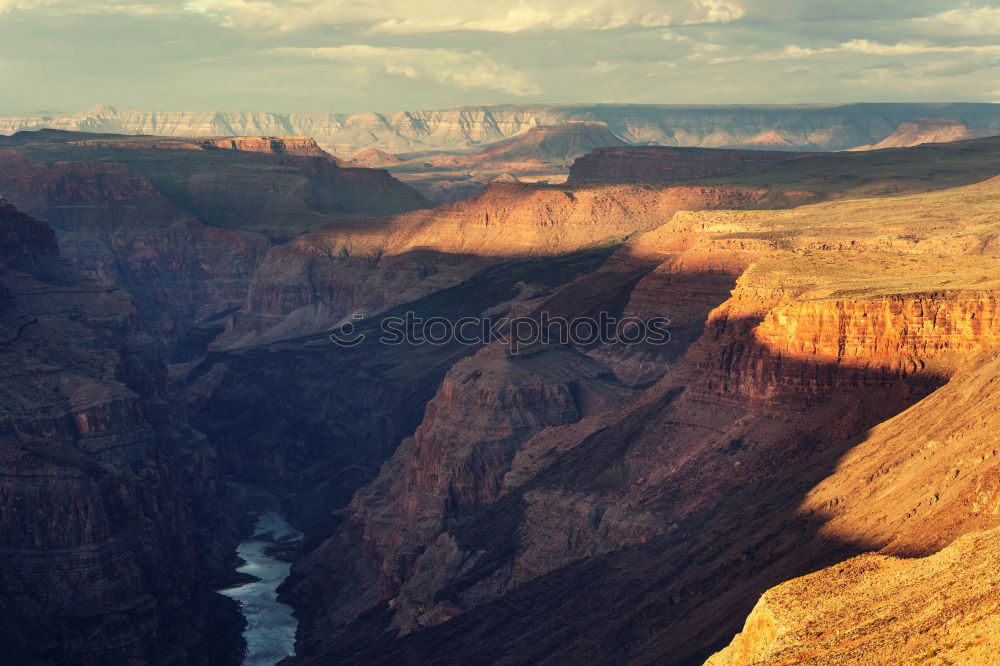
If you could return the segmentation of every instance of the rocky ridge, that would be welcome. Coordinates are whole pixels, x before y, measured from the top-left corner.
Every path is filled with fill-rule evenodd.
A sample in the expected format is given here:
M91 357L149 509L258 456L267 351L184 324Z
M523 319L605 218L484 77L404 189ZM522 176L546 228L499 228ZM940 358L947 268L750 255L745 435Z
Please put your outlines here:
M555 392L541 408L520 398L512 403L480 385L501 367L483 350L440 387L412 441L403 444L372 485L357 494L339 531L297 568L303 579L292 595L313 609L317 600L304 590L326 584L342 592L307 618L301 664L334 657L388 663L418 653L451 664L489 654L544 663L589 654L638 631L626 660L680 663L697 657L743 619L762 587L870 547L874 542L855 530L824 531L824 513L797 511L810 486L838 477L831 466L866 430L920 402L951 379L958 365L997 344L995 257L976 241L996 225L988 211L998 192L995 181L951 191L893 199L824 204L777 212L706 211L675 214L670 223L625 245L605 267L607 273L659 256L661 266L626 290L641 295L638 286L658 272L732 277L714 282L715 310L702 310L704 329L659 381L636 399L606 401L594 411L548 421L515 436L501 434L499 447L447 427L445 403L467 423L530 419L562 404ZM513 614L526 614L548 638L513 644ZM374 650L342 638L359 631L387 631L396 641ZM559 632L553 606L565 606L592 634ZM660 571L643 585L634 577L652 567ZM609 620L606 603L624 616L597 630ZM851 211L882 223L875 228ZM722 587L735 576L746 585ZM473 462L489 451L490 465ZM707 537L691 540L696 525ZM934 252L933 263L917 259ZM501 383L509 391L521 381Z
M980 355L939 391L874 430L842 459L836 471L810 491L800 509L801 513L827 516L822 532L863 541L874 553L859 556L766 591L731 644L706 663L740 665L816 660L832 664L876 663L886 654L933 663L991 664L998 654L990 624L996 615L994 568L998 494L994 424L996 353L994 349ZM914 609L917 598L929 602Z
M6 659L21 664L121 665L179 660L194 664L231 663L237 652L220 651L208 640L213 610L202 560L220 524L220 499L213 457L201 436L173 411L167 396L166 370L126 293L81 278L59 254L52 229L0 200L0 338L3 380L0 390L0 544L5 562L0 578L4 611L0 620L0 643Z
M572 165L568 178L568 182L616 182L625 183L648 182L665 182L691 180L730 173L739 170L795 158L786 152L708 149L661 147L629 147L625 148L598 148L575 160Z
M979 385L965 380L997 343L996 180L963 186L996 173L995 140L775 162L696 183L544 186L499 183L467 203L378 217L355 215L278 239L260 233L267 216L253 217L253 203L212 198L148 165L109 165L107 139L86 138L97 160L65 167L41 158L47 147L6 154L9 187L52 211L63 238L91 248L149 217L156 224L202 210L193 227L217 244L218 255L200 255L198 265L231 269L222 239L252 256L237 274L215 275L208 288L232 290L194 317L206 335L197 353L173 369L187 418L208 436L219 459L180 467L211 478L216 463L225 473L282 490L294 519L312 534L286 593L301 615L298 663L436 663L593 661L679 663L705 658L731 640L765 589L864 552L929 555L966 532L995 526L992 472L982 432L964 443L956 436L976 429L947 410ZM380 315L407 312L450 318L488 314L668 316L672 341L666 346L542 344L511 357L500 345L381 345L373 338L348 349L331 344L325 328L359 311L368 315L361 329L372 337ZM79 426L101 459L123 452L174 451L159 438L134 435L130 424L152 407L114 384L103 385L95 401L83 390ZM0 292L0 307L17 313L20 284L59 282L62 269L22 262L52 252L52 234L25 222L25 235L0 236L16 278ZM276 199L304 158L218 150L184 150L195 159L225 159L233 183L263 164L252 183L274 181ZM133 237L126 253L137 289L187 269L186 256ZM164 396L162 366L150 382L136 375L136 395ZM102 322L103 329L155 356L154 342ZM136 649L179 644L157 627ZM901 420L912 414L937 444L923 444ZM177 291L161 301L193 305L202 295ZM303 196L281 200L301 214ZM11 531L34 524L17 518Z
M772 148L798 150L840 150L877 143L892 134L901 124L928 117L954 119L972 128L998 131L996 109L989 104L893 104L720 106L638 105L546 105L530 104L464 107L427 111L419 110L390 113L326 114L219 111L148 111L99 106L84 112L61 115L0 116L0 133L9 134L26 129L48 128L90 132L177 136L311 136L324 148L338 155L349 155L369 146L396 153L423 150L459 150L494 143L520 135L539 125L556 125L571 122L601 122L624 142L723 148Z
M997 131L983 128L974 129L957 120L942 118L923 118L914 121L903 123L890 135L874 145L862 146L851 150L862 150L907 147L928 143L940 143L981 138L996 135Z
M810 575L796 579L766 592L747 620L746 625L730 647L706 660L706 666L741 666L773 664L818 663L836 665L882 663L889 653L899 662L952 663L983 665L995 663L1000 648L996 640L996 571L995 566L997 529L963 536L937 554L916 561L871 554L859 556ZM911 602L916 598L933 599L927 608L914 614Z
M309 139L280 140L281 150L273 152L278 139L217 139L226 147L206 149L201 139L180 144L174 139L123 137L37 132L0 140L0 188L25 210L47 220L57 230L63 250L79 269L99 281L127 289L136 299L140 311L152 331L165 343L169 356L188 361L226 326L216 318L238 307L245 297L254 271L271 247L294 235L362 214L385 214L426 206L421 197L383 171L339 167Z

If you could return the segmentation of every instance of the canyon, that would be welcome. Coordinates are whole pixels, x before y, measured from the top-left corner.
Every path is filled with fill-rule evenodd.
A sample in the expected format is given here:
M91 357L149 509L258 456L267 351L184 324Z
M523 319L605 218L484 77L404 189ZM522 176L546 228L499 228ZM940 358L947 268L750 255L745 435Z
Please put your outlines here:
M795 159L799 157L786 152L664 147L630 148L602 148L593 150L573 162L567 181L580 183L591 182L676 182L727 174L751 167Z
M994 104L952 104L737 105L724 106L643 105L639 104L544 105L540 104L470 106L439 110L412 110L388 113L320 114L219 111L166 111L121 109L104 105L79 113L0 116L0 135L42 129L185 137L285 137L290 146L296 137L309 137L347 166L386 168L436 204L450 203L475 195L494 180L563 183L572 160L600 147L655 146L805 152L899 147L1000 135L1000 116ZM685 180L696 176L676 169L645 174L646 180ZM695 159L706 164L719 162L707 153ZM692 153L679 150L678 158ZM600 179L599 164L594 177Z
M323 113L279 113L236 111L169 111L124 109L103 105L79 113L0 115L0 134L12 134L20 130L45 128L89 132L170 136L309 136L325 149L344 158L372 145L391 153L433 150L460 150L494 143L519 136L536 126L583 122L602 123L623 142L725 148L771 148L798 150L841 150L877 143L887 138L903 124L928 119L949 119L970 128L1000 133L1000 112L990 103L920 104L761 105L701 106L637 104L548 105L542 104L464 106L450 109L349 114Z
M475 152L448 152L427 156L420 155L408 160L393 156L396 163L386 165L394 175L419 190L432 201L443 203L468 198L482 190L485 185L492 182L512 182L557 183L565 181L567 171L574 161L597 148L630 145L616 136L604 123L576 121L553 125L537 125L516 137L499 141Z
M851 150L858 150L892 148L914 146L923 143L938 143L979 138L997 134L986 128L973 129L958 121L938 118L922 118L914 121L902 123L891 135L871 146L860 146Z
M949 454L914 462L902 480L886 471L885 457L910 458L897 446L880 446L874 426L949 387L954 370L998 342L996 259L985 240L995 238L993 210L1000 188L994 178L979 185L925 194L820 204L773 212L713 211L677 212L669 223L623 245L602 269L635 286L625 310L702 300L689 314L705 328L653 384L636 395L607 375L597 385L584 349L545 349L511 358L489 347L450 369L412 438L406 439L373 483L356 494L337 532L298 566L302 579L291 595L308 613L300 663L323 663L324 659L377 663L490 661L544 663L580 660L681 663L701 658L742 620L765 587L867 550L902 548L933 552L965 530L996 525L988 467L954 490L959 506L982 494L976 517L962 509L924 517L927 492L919 490L913 475L930 481L948 477ZM645 292L663 272L683 274L694 290L651 298ZM653 257L662 263L636 283L617 271ZM902 528L885 518L887 510L911 522L906 546L888 538ZM881 474L897 487L898 499L888 500L871 482ZM397 637L376 647L349 638L363 632ZM862 461L866 469L840 473L841 458ZM333 598L316 598L318 581L339 592ZM568 391L564 372L574 367L577 387ZM969 460L992 459L988 450L970 452ZM578 283L581 293L591 293L592 276Z
M59 232L61 248L87 276L122 287L132 293L151 330L167 343L168 358L177 345L198 344L215 328L217 315L235 309L245 296L254 268L271 246L334 221L417 209L430 204L383 171L341 167L311 141L268 138L255 141L248 139L187 140L105 136L42 131L0 138L0 188L24 211L41 216Z
M4 559L0 582L4 610L0 630L5 660L25 665L57 663L80 665L181 662L206 665L238 653L238 642L227 644L221 636L227 629L215 622L206 585L225 565L229 529L221 518L224 502L215 456L202 435L189 427L170 398L166 369L128 296L121 290L84 278L61 257L52 228L0 200L0 319L3 375L0 417L0 508L0 542Z
M1000 490L993 423L1000 330L1000 137L836 153L816 151L878 144L904 123L946 116L975 129L997 130L991 105L853 105L803 108L511 107L380 117L288 116L96 111L47 121L65 128L0 136L0 343L5 379L0 414L0 539L11 563L0 576L0 645L24 664L240 663L240 617L214 589L237 584L235 551L263 514L242 484L265 486L303 538L291 554L291 573L278 592L300 623L291 664L864 663L885 653L986 664L994 660L995 560ZM381 344L379 323L408 311L423 317L620 317L669 319L667 345L536 341L513 353L503 342ZM346 162L325 151L424 149L432 143L462 154L413 157L456 172L488 162L509 175L460 200L435 207L407 184L389 152L366 151ZM516 172L540 174L555 158L570 173L567 183L520 182ZM333 344L329 334L347 321L365 338L352 347ZM125 136L146 129L179 136ZM294 135L321 127L314 142Z

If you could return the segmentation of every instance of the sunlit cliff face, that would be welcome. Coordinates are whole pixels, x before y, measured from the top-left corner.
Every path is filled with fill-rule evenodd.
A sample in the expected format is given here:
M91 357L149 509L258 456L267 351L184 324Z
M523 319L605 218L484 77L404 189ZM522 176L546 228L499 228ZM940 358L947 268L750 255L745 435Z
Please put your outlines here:
M405 440L376 482L354 497L344 529L301 565L308 580L341 585L360 568L372 576L367 584L353 577L344 595L308 620L312 632L349 632L356 614L386 601L393 610L392 626L416 642L443 635L472 651L454 627L482 626L476 614L498 602L532 604L513 590L524 584L562 595L553 605L572 604L576 612L596 613L547 577L555 571L609 600L620 591L633 567L664 567L664 596L682 609L664 612L659 621L674 629L698 621L717 611L683 597L707 587L734 603L744 592L727 585L733 569L776 582L815 563L893 544L897 552L932 552L950 541L951 536L920 537L921 529L950 535L996 523L985 508L993 501L992 466L954 490L957 503L977 500L974 519L950 509L922 509L942 496L926 489L946 473L947 459L914 458L911 473L927 482L888 476L878 487L897 504L852 501L890 467L914 456L910 438L899 435L895 426L938 395L967 376L998 342L996 260L992 241L999 182L991 181L924 194L815 204L779 211L681 211L660 227L638 234L607 262L604 271L622 271L646 260L660 264L631 290L627 308L715 299L701 314L704 331L647 392L635 399L623 387L594 415L580 396L595 392L580 371L576 397L562 390L558 374L569 362L547 349L518 362L487 348L449 371L412 439ZM600 556L617 562L615 582L594 583L586 563ZM902 540L883 520L911 520L915 514L929 521ZM668 638L655 648L676 656L705 648ZM561 292L559 303L574 293L582 301L590 283L583 280ZM336 638L310 644L307 656L338 649ZM782 510L751 518L756 502L778 503ZM977 436L970 462L993 459ZM670 273L680 278L669 292L656 292L657 282ZM505 531L496 538L474 526L492 520ZM699 552L697 563L680 562L681 553ZM484 622L497 631L514 617ZM613 357L590 354L620 371ZM648 589L628 603L649 603ZM888 436L895 449L879 449Z
M64 597L5 593L19 618L81 622L38 643L15 643L24 654L59 648L134 663L132 651L167 649L209 656L212 621L239 616L201 603L213 586L200 584L240 566L233 560L250 503L241 504L246 483L262 484L285 499L289 520L307 533L280 602L293 607L299 624L296 663L398 663L417 652L434 662L627 659L638 663L705 659L748 626L719 663L751 663L801 648L816 626L822 650L865 650L856 618L869 616L869 581L895 595L936 589L946 560L984 568L998 501L992 417L995 347L1000 342L995 139L760 161L724 151L691 175L691 154L619 147L595 157L616 177L635 172L631 158L678 174L677 182L502 184L447 207L431 208L389 173L341 166L310 142L287 137L160 139L43 133L0 140L0 188L37 218L6 208L0 235L0 342L5 345L8 399L2 415L7 505L0 536L38 567L15 567L14 580L90 596L92 613L81 620L65 612ZM512 353L500 343L332 344L330 328L360 314L365 322L406 311L439 318L543 315L669 319L670 344L538 342ZM875 609L880 640L904 642L919 633L953 642L958 657L988 645L968 615L987 606L989 578L934 607L930 615L945 633L922 633L919 615L903 616L904 603ZM836 593L829 568L816 579L800 577L836 564L859 593L846 600ZM251 555L282 578L287 570L258 547ZM291 632L287 606L274 606L286 648ZM909 566L881 556L939 556ZM540 627L539 640L525 640L525 626ZM909 650L938 648L923 636ZM40 506L56 523L33 520Z
M1000 7L988 0L542 0L490 3L443 0L0 0L0 661L29 666L256 666L536 664L908 664L992 666L1000 660L1000 455L1000 103ZM550 322L638 322L640 337L553 335ZM397 341L378 335L387 322L414 323Z

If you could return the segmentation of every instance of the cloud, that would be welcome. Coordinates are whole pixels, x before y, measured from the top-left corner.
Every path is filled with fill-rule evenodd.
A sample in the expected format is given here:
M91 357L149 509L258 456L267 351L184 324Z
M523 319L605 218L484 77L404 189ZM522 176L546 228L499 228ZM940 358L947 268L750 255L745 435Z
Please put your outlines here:
M185 5L189 11L203 13L231 28L276 30L286 32L301 30L321 25L367 24L369 34L412 34L469 31L513 33L531 30L604 30L629 27L663 27L676 24L721 23L741 18L745 12L732 0L543 0L494 3L448 0L357 2L350 0L285 0L192 0Z
M740 0L740 5L745 11L745 16L749 21L779 23L795 22L799 23L860 22L902 22L953 8L956 4L955 0L840 0L833 2L826 0Z
M316 111L424 108L509 101L513 97L559 103L582 101L703 103L995 99L1000 63L1000 0L668 0L512 0L490 3L446 0L149 0L0 0L0 49L18 57L18 68L7 65L8 94L3 103L12 108L86 108L102 101L123 106L245 107Z
M984 46L970 45L946 46L922 43L908 43L904 42L889 45L862 39L856 39L840 45L839 50L847 51L869 55L884 56L916 55L927 54L959 54L966 53L980 55L987 55L1000 54L1000 45L988 45Z
M697 9L700 10L700 15L684 20L684 25L723 23L727 23L735 21L745 16L746 12L742 7L731 3L720 0L700 0L695 3Z
M1000 33L1000 7L964 7L950 10L927 17L914 19L916 25L927 32L941 36L980 36L997 37Z
M892 44L885 44L864 39L854 39L832 47L816 48L789 45L780 50L754 54L711 58L711 64L721 64L744 61L755 62L764 62L838 54L855 54L884 57L897 56L912 56L932 54L953 55L1000 56L1000 45L960 45L952 46L910 42L903 42Z
M0 0L0 13L6 13L15 10L29 10L43 7L54 4L62 4L58 2L44 2L44 0Z
M482 52L476 51L469 52L438 48L432 49L393 47L380 47L356 44L343 46L311 48L297 47L284 47L272 49L271 53L344 62L359 65L378 67L390 74L401 75L411 79L427 79L462 88L482 88L500 90L517 95L536 95L541 93L541 89L520 72L497 62Z
M155 0L91 2L75 0L0 0L0 13L8 13L16 10L42 12L50 16L94 15L109 14L127 14L139 16L152 16L178 13L178 3L167 0Z

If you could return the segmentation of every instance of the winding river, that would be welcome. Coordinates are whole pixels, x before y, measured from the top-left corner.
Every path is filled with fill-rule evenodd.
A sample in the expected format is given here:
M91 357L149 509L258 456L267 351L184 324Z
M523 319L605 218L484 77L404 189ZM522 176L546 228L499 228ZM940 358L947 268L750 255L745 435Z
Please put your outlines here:
M258 516L253 535L238 546L237 554L246 563L236 570L251 575L259 580L236 587L220 591L220 593L239 602L241 611L247 623L243 636L248 647L242 666L273 666L283 659L295 655L294 644L298 624L291 607L277 600L277 589L290 573L291 564L267 555L267 551L277 546L296 542L302 539L302 533L291 527L279 513L270 511Z

